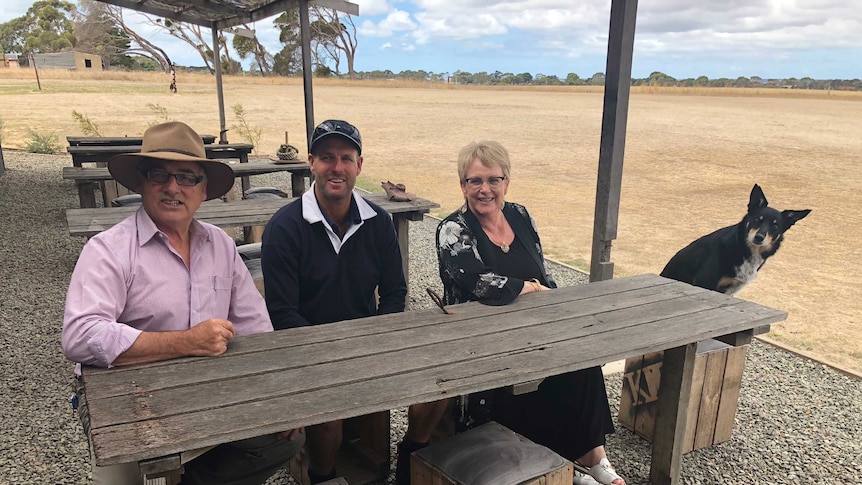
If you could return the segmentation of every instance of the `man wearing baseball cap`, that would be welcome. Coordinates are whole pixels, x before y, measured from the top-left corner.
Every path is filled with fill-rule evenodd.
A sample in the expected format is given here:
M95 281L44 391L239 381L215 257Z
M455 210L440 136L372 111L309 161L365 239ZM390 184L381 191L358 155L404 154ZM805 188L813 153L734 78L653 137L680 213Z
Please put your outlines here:
M234 173L228 164L208 159L200 135L180 121L151 126L144 134L140 153L121 154L108 161L108 170L118 182L141 195L142 203L137 212L113 227L91 238L82 250L69 284L62 333L62 348L67 359L77 362L76 373L80 376L80 364L107 367L152 362L187 356L215 356L224 353L233 336L273 331L264 302L237 251L234 241L221 229L193 218L202 202L223 196L234 185ZM185 464L182 484L262 484L300 449L305 438L300 429L287 432L224 444L194 453L200 456ZM96 484L143 484L137 463L100 467L93 464L93 479Z
M311 189L299 199L280 209L267 224L262 240L262 266L267 307L275 329L315 325L404 311L407 289L395 229L388 212L353 191L363 164L361 135L354 125L342 120L327 120L316 127L310 139L308 160L314 179ZM341 420L306 428L310 483L319 483L336 477L335 458L341 443L342 431Z

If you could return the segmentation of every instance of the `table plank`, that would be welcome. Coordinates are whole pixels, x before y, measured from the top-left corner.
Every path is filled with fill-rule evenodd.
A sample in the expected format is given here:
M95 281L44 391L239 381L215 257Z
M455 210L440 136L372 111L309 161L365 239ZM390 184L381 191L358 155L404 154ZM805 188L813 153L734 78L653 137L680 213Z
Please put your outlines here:
M129 145L141 145L144 137L138 136L110 137L102 136L93 137L83 136L66 136L67 141L70 146L106 146ZM215 142L215 136L211 135L201 134L202 141L206 144L211 144Z
M118 145L116 146L71 146L67 147L67 151L72 157L73 166L80 167L82 163L91 163L106 162L115 155L127 153L140 153L141 145ZM234 143L232 144L205 144L206 158L213 159L238 158L242 161L247 161L249 155L254 148L253 145L245 143Z
M304 162L288 163L289 164L277 163L267 160L255 160L244 164L230 163L228 164L233 170L236 177L258 175L272 173L283 172L300 173L306 176L310 174L310 169L308 164ZM91 181L114 180L107 167L80 167L66 166L62 168L62 179L78 181Z
M151 365L109 369L85 368L84 373L97 464L109 464L135 461L278 431L540 378L766 325L785 319L783 312L653 275L645 275L527 295L504 307L487 307L474 302L452 306L453 316L434 309L234 338L226 355L214 358L179 359Z
M222 227L233 227L265 225L278 209L296 199L293 198L275 198L273 199L251 199L201 205L196 214L197 219ZM124 207L66 209L66 217L70 235L90 237L117 224L136 211L137 207ZM402 215L406 217L420 217L431 209L439 207L439 204L423 199L407 202L397 202L389 201L384 194L367 194L365 198L377 204L392 215Z

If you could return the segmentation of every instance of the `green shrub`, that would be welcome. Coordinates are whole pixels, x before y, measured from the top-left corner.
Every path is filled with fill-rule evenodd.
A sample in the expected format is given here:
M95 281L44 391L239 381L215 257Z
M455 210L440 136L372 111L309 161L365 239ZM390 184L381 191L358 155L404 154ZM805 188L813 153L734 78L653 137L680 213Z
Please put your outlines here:
M102 135L99 130L99 126L91 120L84 114L80 113L73 109L72 114L73 118L78 124L81 131L84 135L101 137Z
M256 149L260 142L262 134L262 129L259 127L251 126L246 118L246 113L240 103L231 106L238 124L232 126L231 128L236 130L241 138L250 144L254 146L253 152L256 152Z
M147 107L151 110L158 116L157 120L149 122L147 127L151 127L165 122L174 121L169 115L167 108L164 107L158 104L148 103Z
M42 134L33 130L29 130L29 139L27 140L26 147L27 151L31 153L52 154L60 151L62 147L59 142L57 134Z

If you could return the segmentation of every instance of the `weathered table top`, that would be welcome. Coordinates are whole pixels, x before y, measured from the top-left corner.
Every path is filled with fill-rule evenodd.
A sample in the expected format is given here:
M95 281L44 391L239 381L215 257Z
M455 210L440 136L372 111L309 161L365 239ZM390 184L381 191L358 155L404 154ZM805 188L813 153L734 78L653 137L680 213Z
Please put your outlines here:
M256 175L279 172L303 173L307 172L310 173L310 168L307 162L278 163L268 160L254 160L247 163L233 163L229 164L236 177ZM106 167L83 167L65 166L62 171L63 178L68 180L87 181L114 180Z
M106 162L115 155L126 153L136 153L141 151L141 145L116 145L112 146L71 146L67 147L67 151L72 157L72 162L75 167L80 167L82 163L89 163ZM237 158L243 161L247 161L249 153L254 149L253 145L245 143L234 143L232 144L205 144L206 157L212 159Z
M136 145L141 145L143 138L140 136L108 137L100 136L96 137L88 136L66 136L67 141L70 146L97 146ZM215 136L211 135L201 134L202 141L206 144L211 144L215 142Z
M434 309L395 314L235 338L224 355L213 358L189 358L111 369L84 368L83 376L90 416L89 433L97 464L104 465L158 458L168 461L182 451L280 431L533 380L663 349L689 348L699 340L745 331L783 320L787 313L650 274L524 295L508 306L493 307L472 303L450 306L451 315Z
M265 225L278 209L294 200L293 198L275 198L271 199L253 199L239 200L222 203L204 203L198 210L195 217L199 220L221 227L232 227ZM138 206L123 207L66 209L66 217L70 235L75 236L92 236L117 224L135 212ZM420 220L422 215L439 206L437 203L423 199L407 202L397 202L389 201L384 194L370 194L363 197L381 206L392 215L411 220Z

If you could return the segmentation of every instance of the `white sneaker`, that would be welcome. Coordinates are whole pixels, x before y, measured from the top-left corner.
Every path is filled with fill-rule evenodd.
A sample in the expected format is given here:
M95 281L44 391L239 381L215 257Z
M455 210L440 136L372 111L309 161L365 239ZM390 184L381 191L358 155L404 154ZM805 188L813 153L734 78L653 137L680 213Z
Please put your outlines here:
M614 480L625 480L617 474L607 458L602 458L599 463L591 467L589 473L596 482L606 485L613 485Z
M597 481L590 475L582 472L576 469L575 468L573 481L573 485L599 485Z

